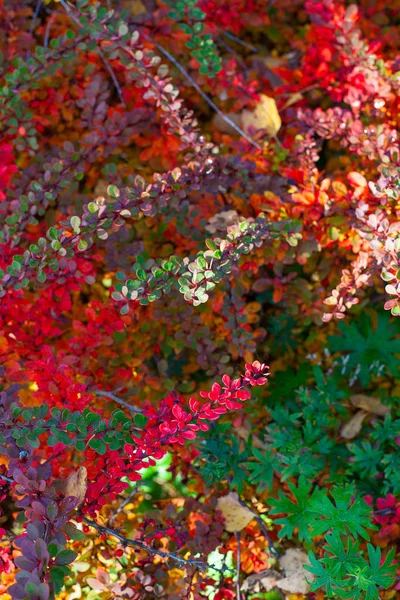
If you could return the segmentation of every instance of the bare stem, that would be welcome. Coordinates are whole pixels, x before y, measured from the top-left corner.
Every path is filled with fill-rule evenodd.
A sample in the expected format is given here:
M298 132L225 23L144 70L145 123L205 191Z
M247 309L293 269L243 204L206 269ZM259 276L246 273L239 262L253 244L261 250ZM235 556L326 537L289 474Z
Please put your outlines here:
M237 600L241 600L240 582L240 578L241 556L241 532L237 530L236 534L237 544L237 565L236 586L236 594Z
M114 401L123 406L129 410L134 413L141 413L143 412L140 408L133 406L124 400L115 395L114 393L101 390L91 390L91 392L98 396L100 396L108 398Z
M174 552L167 552L147 545L140 541L125 537L117 530L98 524L97 522L87 518L88 517L83 517L83 521L88 525L94 528L102 535L109 535L119 540L123 546L129 546L141 549L148 554L152 556L159 556L168 560L172 560L181 565L193 567L202 571L207 570L208 566L203 561L196 559L186 559L181 557Z

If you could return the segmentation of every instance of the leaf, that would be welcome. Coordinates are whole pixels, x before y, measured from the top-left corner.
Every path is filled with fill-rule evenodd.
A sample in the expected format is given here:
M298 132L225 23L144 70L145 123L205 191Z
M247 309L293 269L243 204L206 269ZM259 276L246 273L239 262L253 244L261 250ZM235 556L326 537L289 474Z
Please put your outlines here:
M238 494L234 492L230 492L229 494L218 499L217 505L217 509L221 511L225 520L225 530L229 532L234 532L243 530L255 517L254 513L249 509L241 504L239 500Z
M348 422L343 425L340 432L341 436L346 439L352 439L358 435L361 430L362 426L364 420L367 415L367 412L361 410L354 414Z
M95 437L90 440L88 445L97 452L97 453L102 455L106 453L107 448L105 443L100 439Z
M390 407L383 405L379 398L373 396L369 396L362 394L351 395L350 400L351 404L356 407L373 414L380 416L386 416L390 411Z
M285 577L276 582L276 587L277 587L287 593L294 594L306 594L310 591L310 586L306 579L306 573L304 569L304 565L310 565L310 562L306 553L302 550L298 548L289 548L279 560L280 566L284 571ZM314 581L314 576L311 577L310 582Z
M86 493L87 487L87 471L85 467L79 467L78 470L70 474L67 478L65 482L65 487L63 491L66 497L72 496L77 498L78 502L77 507L84 501Z
M351 354L348 363L349 368L359 368L359 378L362 385L366 386L371 378L371 366L375 363L384 364L388 373L396 373L399 365L399 359L395 356L400 353L400 339L392 339L395 334L390 316L386 314L378 314L375 327L367 315L363 312L357 322L340 321L338 325L341 336L328 336L330 350Z
M276 586L276 582L280 580L282 577L280 573L274 569L267 569L258 573L250 575L243 583L241 590L247 594L258 594L262 591L262 587L266 592L273 590Z
M262 129L266 131L268 135L272 137L276 135L280 129L282 122L274 99L261 93L259 102L253 111L247 110L242 111L241 117L242 127L246 132L251 126L256 130Z
M284 526L279 533L279 537L287 537L291 539L296 528L298 528L298 536L300 541L304 540L310 542L312 538L311 527L315 518L318 514L313 510L311 500L320 496L322 492L317 487L309 497L312 486L304 477L300 477L299 481L298 488L291 484L288 485L294 497L294 502L284 495L282 491L279 492L280 498L276 499L273 498L269 499L269 504L274 508L268 512L271 514L277 514L284 513L288 515L282 518L276 519L275 522Z
M323 587L325 588L329 598L334 594L334 589L340 585L340 581L335 577L333 577L330 571L326 569L322 563L316 557L312 551L309 551L308 556L310 562L310 566L306 565L305 569L311 573L316 577L315 581L311 585L311 591L315 591Z
M253 447L253 455L257 462L250 461L246 463L246 469L250 472L249 479L252 483L258 484L257 490L261 492L266 488L271 490L272 486L275 461L273 452L262 452Z
M370 537L365 528L374 528L371 521L370 507L361 498L357 498L353 501L353 489L334 488L331 494L333 501L325 495L321 494L310 501L311 510L318 514L322 519L313 522L313 527L314 535L322 534L330 529L344 533L350 532L356 539L359 535L368 541Z
M66 549L64 550L63 550L57 555L55 560L56 564L61 565L66 565L72 563L77 556L77 553L71 550Z

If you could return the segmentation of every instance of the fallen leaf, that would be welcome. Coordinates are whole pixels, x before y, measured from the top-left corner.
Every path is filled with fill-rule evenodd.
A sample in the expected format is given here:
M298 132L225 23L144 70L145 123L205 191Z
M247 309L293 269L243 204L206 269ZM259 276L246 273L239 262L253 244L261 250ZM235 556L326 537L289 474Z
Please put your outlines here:
M245 579L241 588L242 591L251 594L257 594L263 591L269 592L276 587L276 582L282 578L280 573L274 569L267 569L258 573L251 575Z
M78 506L84 501L86 493L87 487L87 471L85 467L79 467L77 471L74 472L69 475L65 482L65 486L63 490L66 497L71 496L75 496L78 500Z
M264 129L269 136L275 136L278 132L282 124L280 116L274 99L265 95L260 95L260 101L252 111L248 110L242 111L241 120L243 129L247 132L250 127L254 127L255 130Z
M231 136L238 136L239 134L230 123L226 121L221 115L217 113L213 119L213 123L215 127L219 132L224 133ZM241 118L239 114L233 113L227 113L224 115L239 127L241 127Z
M286 593L295 594L307 594L310 588L306 578L311 582L315 577L304 569L303 565L310 565L310 563L307 555L302 549L290 548L285 553L279 560L280 566L285 572L285 577L276 582L276 587L277 587Z
M371 396L361 394L357 394L350 397L350 401L352 405L356 407L364 410L370 413L380 416L384 416L390 412L390 407L383 405L379 398Z
M349 421L342 426L340 433L343 438L348 439L352 439L357 436L360 431L362 427L363 422L368 413L362 410L358 410L352 417Z
M225 530L229 532L235 532L243 530L255 517L254 513L249 509L241 504L237 493L233 492L218 499L217 505L217 509L221 511L225 520Z

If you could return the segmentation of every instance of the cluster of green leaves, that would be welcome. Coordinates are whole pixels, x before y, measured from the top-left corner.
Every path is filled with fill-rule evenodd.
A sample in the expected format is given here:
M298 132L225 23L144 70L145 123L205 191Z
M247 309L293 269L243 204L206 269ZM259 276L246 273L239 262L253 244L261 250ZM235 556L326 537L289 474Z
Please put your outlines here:
M26 408L14 404L11 410L11 418L4 420L3 430L0 434L0 445L7 445L9 432L19 448L28 445L37 449L40 445L40 437L43 433L48 435L47 446L55 446L58 442L82 452L88 446L100 454L105 454L107 446L112 450L121 450L125 444L132 444L132 431L136 434L147 424L148 419L140 413L134 415L133 419L126 416L122 410L116 409L112 414L109 420L103 420L99 414L88 409L82 411L73 411L66 409L52 408L49 413L48 407L44 405Z
M183 31L191 37L186 43L187 47L191 49L192 56L197 59L200 65L200 72L207 75L212 76L216 75L221 69L221 60L214 42L210 34L203 33L204 29L204 20L206 15L197 5L197 0L180 0L177 2L169 0L168 4L174 9L169 12L169 17L178 23Z
M273 507L269 514L286 514L287 516L274 520L276 523L284 525L278 536L292 538L295 530L300 541L311 543L313 538L332 530L338 533L350 534L355 538L359 537L370 540L366 528L374 528L371 521L371 508L360 498L355 496L355 488L335 487L330 493L331 499L327 494L326 490L315 487L302 476L299 480L297 488L289 482L289 487L294 499L290 499L280 490L278 499L268 499L269 504Z
M361 384L365 387L370 383L374 370L381 368L386 372L393 375L399 370L400 339L393 339L393 336L399 333L398 328L392 322L388 313L378 313L372 318L364 311L359 314L357 319L352 320L340 321L338 325L340 335L330 336L328 340L330 349L334 352L346 353L349 357L345 366L347 373L355 372Z
M155 260L139 255L132 269L137 279L128 279L124 272L117 272L117 278L124 281L115 286L116 291L111 296L118 302L137 300L144 305L159 299L162 295L170 292L173 287L177 287L187 301L197 306L208 301L209 297L208 292L231 273L232 265L237 263L241 256L249 254L255 246L260 245L269 239L284 238L290 245L296 246L301 236L299 232L300 224L293 221L274 224L268 222L264 214L260 213L256 219L252 222L244 220L231 230L225 239L215 238L206 240L207 250L199 252L195 258L191 259L187 257L180 259L174 255L170 256L167 260ZM126 302L121 309L121 313L126 314L129 310L129 306Z
M318 560L311 550L309 554L310 566L304 566L307 570L316 576L315 580L311 585L311 590L315 591L324 586L328 597L350 598L354 600L379 600L379 588L388 589L393 583L397 565L392 563L395 555L394 547L390 551L381 565L381 548L374 548L372 544L367 544L368 562L360 552L358 542L347 538L347 545L344 544L339 532L335 531L331 534L327 534L325 538L327 544L323 547L326 553L325 557Z

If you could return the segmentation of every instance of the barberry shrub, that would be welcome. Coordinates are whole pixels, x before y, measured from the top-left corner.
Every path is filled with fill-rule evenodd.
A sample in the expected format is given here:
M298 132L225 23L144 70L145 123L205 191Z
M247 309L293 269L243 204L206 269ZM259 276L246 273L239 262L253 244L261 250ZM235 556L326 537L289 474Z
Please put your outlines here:
M43 1L0 0L0 358L0 596L5 600L142 598L235 600L283 597L388 600L396 597L400 527L399 426L400 303L399 152L398 136L400 76L398 2L326 0L266 2L262 0L201 0Z

